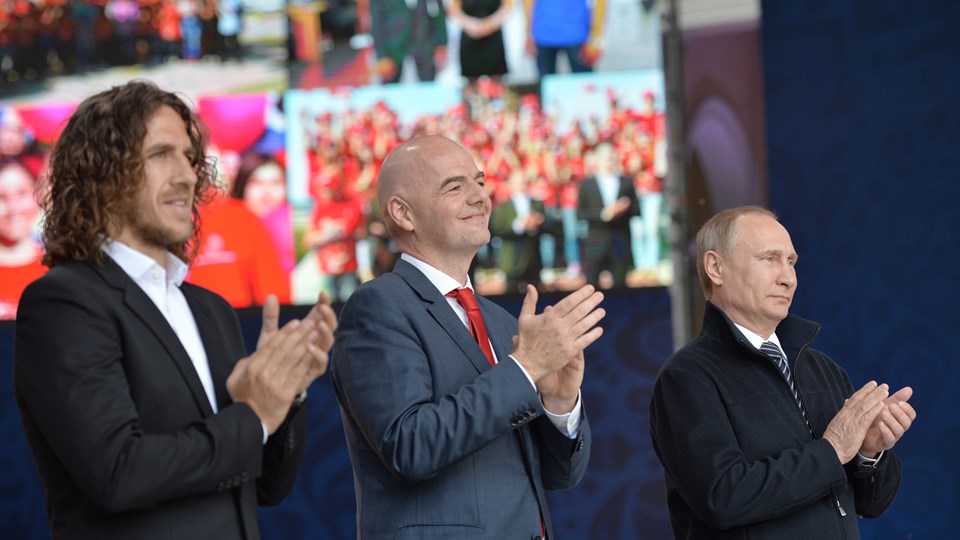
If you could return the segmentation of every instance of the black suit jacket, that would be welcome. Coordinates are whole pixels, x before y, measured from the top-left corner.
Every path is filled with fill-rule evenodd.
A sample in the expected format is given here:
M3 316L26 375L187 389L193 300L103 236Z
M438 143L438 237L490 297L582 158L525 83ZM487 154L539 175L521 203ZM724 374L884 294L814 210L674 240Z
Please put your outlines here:
M185 283L181 288L194 316L209 362L220 412L214 414L193 365L175 333L146 294L110 259L105 267L75 261L59 265L25 289L19 309L14 350L14 392L30 447L46 490L47 507L54 538L258 539L256 504L277 504L290 490L303 457L306 415L301 409L292 412L282 427L263 446L261 421L247 405L232 403L224 383L237 360L247 355L236 315L224 300L210 291Z
M578 218L587 222L588 226L587 235L583 242L583 260L588 281L596 284L597 274L604 262L609 263L614 274L615 284L625 285L627 268L632 258L630 235L630 218L639 215L639 203L634 187L629 179L621 176L616 198L626 197L629 201L629 208L625 213L608 221L604 221L601 216L604 206L596 176L590 177L580 182L578 202Z
M627 197L630 202L629 209L622 215L615 218L608 222L600 218L604 206L599 187L597 177L588 177L580 182L578 200L578 217L588 223L589 236L596 236L605 239L615 232L629 235L629 223L630 217L640 215L639 204L635 189L628 177L618 176L620 182L616 198Z

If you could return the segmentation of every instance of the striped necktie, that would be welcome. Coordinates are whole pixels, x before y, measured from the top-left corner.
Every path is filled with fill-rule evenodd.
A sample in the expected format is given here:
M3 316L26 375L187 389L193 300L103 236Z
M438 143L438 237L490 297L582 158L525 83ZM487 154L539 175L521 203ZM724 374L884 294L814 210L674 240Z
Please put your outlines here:
M760 347L760 351L770 358L777 366L787 383L808 428L813 435L813 431L799 393L794 382L789 365L777 345L768 341L764 341Z

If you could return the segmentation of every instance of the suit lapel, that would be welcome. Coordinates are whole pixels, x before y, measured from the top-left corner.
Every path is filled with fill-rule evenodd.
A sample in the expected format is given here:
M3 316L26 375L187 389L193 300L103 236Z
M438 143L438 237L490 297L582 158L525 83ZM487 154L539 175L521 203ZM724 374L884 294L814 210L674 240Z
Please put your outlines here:
M420 297L424 304L425 308L461 350L468 359L481 374L491 367L482 351L467 329L439 291L417 268L401 259L397 263L394 270Z
M110 286L122 291L125 304L135 317L141 320L158 340L184 379L204 417L212 415L213 412L194 365L175 332L154 303L143 291L110 257L106 267L92 266Z
M193 314L207 357L209 367L211 372L218 409L223 408L230 404L231 400L226 388L226 380L233 368L234 363L237 359L230 356L230 349L223 343L222 336L217 329L216 319L206 303L202 303L192 287L185 283L181 289Z

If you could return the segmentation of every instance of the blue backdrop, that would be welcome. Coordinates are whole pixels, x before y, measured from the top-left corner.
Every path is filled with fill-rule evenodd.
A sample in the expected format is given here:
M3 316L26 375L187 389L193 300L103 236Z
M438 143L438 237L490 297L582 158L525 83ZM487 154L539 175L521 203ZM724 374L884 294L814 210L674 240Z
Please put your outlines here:
M880 520L861 522L864 539L954 539L960 514L960 468L955 464L960 432L955 396L960 394L960 368L955 337L960 326L960 246L960 215L956 208L960 190L960 3L949 0L806 0L763 1L763 47L772 207L789 229L801 257L798 268L800 283L793 311L825 325L817 344L845 367L856 383L874 379L915 387L919 421L897 448L904 462L904 486L892 509ZM586 479L573 491L552 495L553 514L566 539L669 538L660 469L649 445L646 408L655 371L672 350L668 297L665 290L643 290L608 296L605 338L590 348L583 396L595 433L594 454ZM291 497L279 507L262 511L265 539L350 539L354 534L352 480L337 409L327 378L310 389L311 432L307 463ZM0 324L0 501L0 537L26 539L49 537L41 489L23 437L10 389L12 323ZM254 315L243 318L252 343L258 323ZM516 314L520 300L507 298L501 302Z
M799 255L799 286L792 312L818 321L825 327L816 344L846 368L856 384L875 378L895 386L912 385L920 419L897 447L904 463L903 487L891 510L881 520L861 522L865 539L941 539L958 537L960 468L956 462L960 440L956 398L960 391L960 366L956 340L960 326L960 216L960 38L960 3L952 0L818 1L772 0L762 2L763 51L772 206L791 233Z

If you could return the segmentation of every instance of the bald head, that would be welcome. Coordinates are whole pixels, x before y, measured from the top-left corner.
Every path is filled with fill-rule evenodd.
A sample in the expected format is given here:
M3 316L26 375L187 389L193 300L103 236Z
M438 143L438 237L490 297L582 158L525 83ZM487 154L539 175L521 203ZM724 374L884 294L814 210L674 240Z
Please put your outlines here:
M378 178L378 198L382 209L391 196L407 193L412 189L416 189L418 183L425 175L429 159L445 152L467 151L455 141L439 135L432 135L408 140L398 146L388 154L383 163Z
M378 200L387 227L392 237L396 239L402 231L397 230L395 221L391 217L388 206L390 199L395 196L409 202L413 199L415 194L423 190L427 182L436 172L431 162L434 158L459 152L468 154L465 148L456 142L444 136L430 135L409 140L399 145L387 155L381 167L378 178Z
M392 151L382 165L378 182L378 196L387 229L401 251L428 263L463 282L470 263L479 248L489 241L490 235L488 227L492 204L484 186L484 175L471 154L457 142L441 136L428 136L407 141Z

